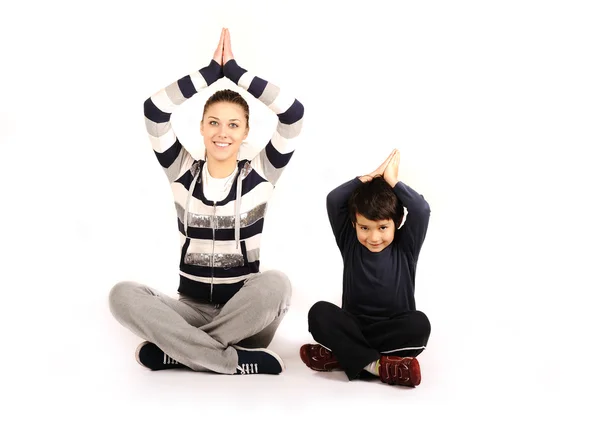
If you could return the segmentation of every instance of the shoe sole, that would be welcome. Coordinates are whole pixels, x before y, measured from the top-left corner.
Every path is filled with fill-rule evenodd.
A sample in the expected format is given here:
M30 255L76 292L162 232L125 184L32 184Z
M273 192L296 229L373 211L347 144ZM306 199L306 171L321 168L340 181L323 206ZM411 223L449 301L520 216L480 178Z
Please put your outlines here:
M149 367L148 367L141 362L140 359L139 355L142 348L143 347L148 344L152 344L151 343L147 341L143 341L145 342L140 343L136 349L135 356L136 360L138 363L139 364L145 368L149 369Z
M421 376L420 365L416 357L411 362L409 368L409 376L411 381L413 385L411 386L415 387L418 386L421 382Z
M248 351L260 351L265 352L274 357L279 363L282 369L281 373L285 372L285 365L281 357L274 352L270 350L262 348L248 348L235 345L232 345L233 348Z

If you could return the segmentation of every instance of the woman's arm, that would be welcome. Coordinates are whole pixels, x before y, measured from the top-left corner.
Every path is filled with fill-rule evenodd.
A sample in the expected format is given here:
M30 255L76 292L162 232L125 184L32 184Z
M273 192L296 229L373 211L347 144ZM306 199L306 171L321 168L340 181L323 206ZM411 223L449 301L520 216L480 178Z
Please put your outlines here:
M174 181L180 176L181 172L189 168L193 162L193 158L185 148L180 143L172 127L171 116L175 109L193 96L219 79L223 76L222 62L224 35L224 29L221 34L219 44L209 65L182 78L155 93L144 102L144 113L147 132L157 159L163 168L170 182Z
M247 91L253 96L264 104L278 116L278 122L276 130L267 144L252 161L252 166L263 177L273 184L277 182L281 173L290 160L295 148L296 140L301 131L304 113L304 107L299 101L272 83L250 73L245 69L239 66L233 57L230 41L229 31L226 30L223 59L224 63L224 75L237 85Z

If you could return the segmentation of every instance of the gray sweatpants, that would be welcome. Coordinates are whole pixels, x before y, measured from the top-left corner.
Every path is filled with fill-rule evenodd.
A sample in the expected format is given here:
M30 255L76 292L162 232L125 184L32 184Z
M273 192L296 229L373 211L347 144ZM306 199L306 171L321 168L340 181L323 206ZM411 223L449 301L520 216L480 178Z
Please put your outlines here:
M118 283L112 289L109 296L110 310L117 321L141 338L156 344L165 353L182 364L196 371L211 371L227 374L234 374L238 363L237 352L231 345L238 345L251 348L265 348L270 344L279 325L289 307L291 296L291 284L286 275L279 271L270 270L250 276L240 290L226 304L218 305L203 303L181 295L175 299L142 284L128 281Z

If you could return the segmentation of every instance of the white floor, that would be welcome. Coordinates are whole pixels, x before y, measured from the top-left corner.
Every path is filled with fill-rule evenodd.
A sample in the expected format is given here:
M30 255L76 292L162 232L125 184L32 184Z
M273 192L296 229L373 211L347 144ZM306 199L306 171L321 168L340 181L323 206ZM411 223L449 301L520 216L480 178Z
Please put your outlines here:
M600 77L598 2L447 2L396 2L372 0L357 8L352 2L210 1L129 2L110 0L94 3L32 0L3 6L0 117L0 399L0 433L27 432L179 433L232 432L413 432L599 432L599 243L598 165ZM137 279L174 295L179 249L171 191L153 155L144 127L142 103L153 91L208 63L223 25L231 29L235 56L242 66L297 96L307 108L301 141L271 200L261 248L261 264L286 271L294 285L294 302L271 347L283 357L288 368L281 376L227 376L179 371L151 372L136 364L133 352L140 341L111 317L107 302L108 290L120 279ZM341 262L327 220L324 197L335 185L376 168L395 146L401 151L400 178L424 195L432 207L432 218L417 272L417 307L427 314L433 326L427 350L419 356L423 382L414 390L374 382L347 381L342 372L316 374L300 363L298 348L310 340L305 314L317 299L331 300L341 289ZM269 109L251 98L250 143L264 147L276 121ZM182 142L198 155L203 155L198 126L204 94L180 118Z
M57 431L163 432L168 431L287 431L299 429L322 430L338 426L353 431L381 429L400 430L409 427L425 431L544 431L597 431L598 422L592 414L598 402L582 397L586 383L579 373L577 357L544 355L540 343L522 344L526 332L519 321L508 320L505 328L477 317L478 325L459 320L456 315L430 314L433 330L428 349L419 356L423 377L421 385L414 389L386 385L377 380L348 382L342 372L317 373L305 368L297 353L301 344L312 340L306 330L306 315L309 305L301 295L294 296L294 303L271 346L286 362L286 371L278 376L227 376L187 371L152 372L136 364L133 353L139 340L113 320L103 295L70 304L78 310L62 309L56 317L48 312L42 317L53 319L34 327L24 324L29 340L15 339L4 349L2 390L9 407L2 419L10 428L1 431L40 431L51 428ZM16 322L10 325L15 332L23 325Z

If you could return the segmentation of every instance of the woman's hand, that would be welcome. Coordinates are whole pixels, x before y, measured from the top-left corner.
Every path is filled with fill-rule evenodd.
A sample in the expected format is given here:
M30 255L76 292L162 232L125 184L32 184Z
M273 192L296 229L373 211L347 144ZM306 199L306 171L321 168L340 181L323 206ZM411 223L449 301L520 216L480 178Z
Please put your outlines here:
M226 29L224 28L223 27L220 38L219 43L214 53L213 58L221 67L224 64L223 59L224 45L225 33Z
M233 60L234 58L231 47L230 34L228 28L224 29L224 33L223 56L223 65L225 65L229 60Z

